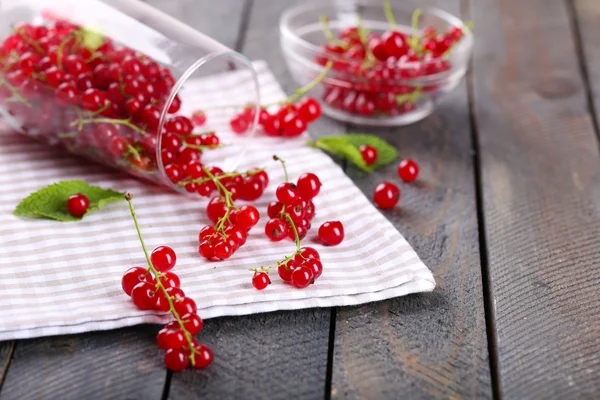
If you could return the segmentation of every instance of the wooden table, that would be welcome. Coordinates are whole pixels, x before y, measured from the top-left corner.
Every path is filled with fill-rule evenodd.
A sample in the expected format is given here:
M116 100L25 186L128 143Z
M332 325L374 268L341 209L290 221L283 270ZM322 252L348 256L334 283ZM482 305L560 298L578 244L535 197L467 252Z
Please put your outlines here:
M215 350L215 362L209 370L167 373L154 339L159 326L140 326L112 331L0 343L0 399L182 399L186 398L245 399L383 399L599 399L600 391L600 159L597 134L600 102L600 2L596 0L439 0L444 9L474 21L476 41L472 67L466 82L460 85L432 116L415 125L396 129L369 129L339 124L324 117L311 132L315 136L349 131L377 133L398 148L402 156L417 159L423 171L419 187L404 186L401 207L384 214L397 226L435 274L438 285L434 293L415 295L354 307L283 312L208 320L202 338ZM265 59L288 93L295 89L278 50L278 17L294 0L154 0L149 2L254 59ZM395 165L368 176L348 164L344 170L370 198L374 185L395 175Z

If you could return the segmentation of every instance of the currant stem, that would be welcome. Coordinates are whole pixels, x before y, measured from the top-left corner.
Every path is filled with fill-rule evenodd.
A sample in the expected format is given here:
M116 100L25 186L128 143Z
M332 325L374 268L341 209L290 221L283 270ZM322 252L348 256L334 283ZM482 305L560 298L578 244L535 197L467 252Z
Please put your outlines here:
M326 38L329 42L333 42L337 41L335 36L332 32L329 27L329 21L328 17L322 15L319 19L322 27L322 30Z
M190 357L193 366L195 366L195 361L194 354L198 352L194 348L193 338L189 331L185 327L184 322L175 309L173 302L173 297L169 295L166 289L160 279L161 273L157 270L155 268L152 263L142 236L139 224L132 201L132 196L129 192L124 195L129 205L130 213L133 219L138 236L148 265L148 270L156 277L156 286L161 290L169 305L169 311L178 323L188 342L188 348L191 352Z
M280 158L276 155L274 155L273 158L275 161L279 161L281 164L284 171L284 174L285 182L289 182L289 180L286 165L284 160Z
M90 119L81 119L78 121L71 122L70 126L75 126L76 124L80 130L84 124L95 123L108 123L121 124L126 126L138 133L144 135L148 134L144 130L138 127L132 123L127 119L98 118L92 118Z
M334 63L330 60L326 65L322 72L314 79L310 82L304 86L296 90L292 96L280 103L282 104L287 103L293 103L299 99L309 91L316 87L325 77L329 73Z
M392 29L393 30L397 29L397 23L393 14L390 1L389 0L385 0L384 3L384 11L386 18L390 25Z
M218 219L214 227L215 231L219 233L224 230L226 221L229 221L229 217L231 210L236 208L233 202L231 192L210 172L207 168L203 166L202 169L209 178L210 180L214 182L218 189L221 194L225 197L225 201L227 210L224 216Z
M414 52L420 53L422 49L421 48L419 37L419 20L422 14L423 14L423 10L419 8L416 8L413 13L412 18L412 28L413 34L410 40L410 46L416 51Z
M44 50L40 47L38 43L32 40L27 36L23 30L24 29L18 29L17 31L20 36L30 45L34 47L37 52L42 54L46 54Z
M226 147L222 144L214 145L195 145L187 144L186 142L185 147L188 148L199 150L210 150Z
M247 171L242 173L238 172L225 173L214 177L214 179L219 180L219 181L223 179L246 175L251 176L255 175L265 170L264 168L259 168L261 169L256 169ZM210 178L202 178L200 179L194 179L181 181L178 183L180 186L184 186L190 183L201 184L205 183L213 180Z
M285 213L284 215L285 217L290 223L294 232L295 241L296 245L296 252L299 252L300 250L300 239L298 234L297 229L294 222L291 217L288 213Z

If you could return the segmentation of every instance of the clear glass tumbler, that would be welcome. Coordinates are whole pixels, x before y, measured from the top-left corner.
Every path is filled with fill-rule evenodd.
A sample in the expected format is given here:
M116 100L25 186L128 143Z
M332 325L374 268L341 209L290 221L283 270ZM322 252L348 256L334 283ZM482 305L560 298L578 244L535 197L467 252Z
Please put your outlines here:
M207 131L204 112L194 112L195 103L204 103L201 96L209 96L208 103L231 102L248 104L248 128L245 135L252 135L258 119L257 107L260 103L258 81L251 63L245 57L190 27L137 0L1 0L0 8L0 113L10 128L51 145L59 145L90 160L123 170L136 176L183 192L187 189L177 183L186 173L187 164L200 161L203 152L219 147L219 138ZM240 82L244 82L243 98L240 98Z

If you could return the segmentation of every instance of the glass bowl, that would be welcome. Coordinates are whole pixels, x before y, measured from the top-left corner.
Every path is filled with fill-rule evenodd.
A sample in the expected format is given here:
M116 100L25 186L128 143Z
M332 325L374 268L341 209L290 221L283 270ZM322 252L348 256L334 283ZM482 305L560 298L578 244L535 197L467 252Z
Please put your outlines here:
M280 43L288 67L295 81L300 85L307 84L327 68L331 68L325 77L315 89L315 97L319 98L324 113L335 119L359 125L386 126L402 126L421 120L430 114L442 98L457 86L466 72L473 45L473 37L469 28L458 18L444 11L434 8L423 8L417 24L414 28L414 9L403 3L396 3L389 7L397 24L395 30L401 33L408 43L413 35L420 37L458 30L463 33L447 52L438 57L433 57L426 52L417 60L412 49L408 54L397 57L374 51L377 38L391 30L382 0L360 0L343 2L330 0L303 3L284 12L280 22ZM340 34L346 38L355 38L333 44L326 36L340 38ZM348 32L359 23L363 29L355 31L355 36ZM365 46L368 42L370 51L372 56L366 56ZM323 47L329 43L327 50Z
M249 60L209 37L138 0L2 0L0 7L0 114L11 129L48 144L60 146L89 160L122 170L134 176L185 193L200 193L195 184L186 184L186 180L195 179L201 171L200 160L213 159L226 169L233 169L241 156L221 158L219 138L209 132L216 129L218 135L227 134L228 123L215 125L213 116L193 112L201 108L232 100L245 101L256 115L260 101L257 76ZM247 121L246 136L252 135L258 122L256 118Z

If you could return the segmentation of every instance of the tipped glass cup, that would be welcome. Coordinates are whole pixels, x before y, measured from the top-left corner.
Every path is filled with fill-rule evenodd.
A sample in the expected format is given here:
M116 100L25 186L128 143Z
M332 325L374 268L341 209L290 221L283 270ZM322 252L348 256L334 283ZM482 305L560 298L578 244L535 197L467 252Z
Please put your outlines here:
M185 136L191 134L201 136L204 114L194 112L194 102L181 95L188 85L193 85L194 97L206 94L223 99L240 100L240 82L244 82L244 97L255 116L244 136L253 135L257 121L260 102L258 80L252 65L247 58L194 29L138 0L1 0L0 9L0 114L9 128L48 144L61 146L78 155L124 171L137 177L183 192L184 188L172 182L165 170L165 165L178 161L177 157L191 159L209 149L186 143ZM234 169L239 160L222 160L221 167ZM221 74L237 72L238 83L222 78ZM174 150L178 142L171 133L176 133L182 142L178 150Z

